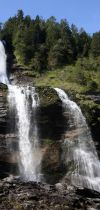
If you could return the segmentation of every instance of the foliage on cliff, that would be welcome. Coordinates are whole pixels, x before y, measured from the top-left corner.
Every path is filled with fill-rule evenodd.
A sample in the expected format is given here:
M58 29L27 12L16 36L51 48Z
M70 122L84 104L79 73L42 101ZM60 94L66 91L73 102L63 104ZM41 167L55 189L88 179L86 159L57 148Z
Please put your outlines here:
M100 89L100 59L98 58L94 59L90 57L91 58L84 58L78 59L76 63L73 65L68 65L61 68L59 68L55 70L46 72L44 75L44 73L34 77L34 84L37 86L44 86L59 87L68 91L69 90L73 92L73 91L77 93L85 93L91 91L99 91Z

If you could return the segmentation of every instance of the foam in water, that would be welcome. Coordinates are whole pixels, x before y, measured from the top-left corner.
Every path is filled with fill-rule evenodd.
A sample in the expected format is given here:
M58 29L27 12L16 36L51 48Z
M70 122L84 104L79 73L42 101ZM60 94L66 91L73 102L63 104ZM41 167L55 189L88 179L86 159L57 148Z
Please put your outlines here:
M72 170L71 176L71 180L73 184L78 185L95 190L100 192L100 164L96 151L91 135L90 131L88 127L85 119L82 113L80 108L78 107L76 103L70 100L64 91L58 88L55 88L56 91L63 104L64 109L67 114L69 114L69 134L70 132L69 138L66 138L63 147L63 151L64 153L63 158L65 158L66 163L69 161L73 160L75 168L73 172ZM66 152L66 147L68 150L67 154Z

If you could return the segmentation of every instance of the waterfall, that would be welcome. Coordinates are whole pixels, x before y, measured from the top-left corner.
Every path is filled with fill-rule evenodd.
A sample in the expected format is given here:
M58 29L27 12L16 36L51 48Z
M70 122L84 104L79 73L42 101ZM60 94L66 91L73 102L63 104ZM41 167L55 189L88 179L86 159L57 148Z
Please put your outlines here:
M29 87L21 87L9 85L9 92L8 99L10 106L15 107L16 110L17 126L19 141L19 156L20 154L19 162L20 162L19 166L20 172L24 179L27 180L36 181L40 181L40 167L41 157L41 153L39 150L39 142L36 117L36 110L39 105L39 98L37 92L36 94L35 88ZM31 121L31 119L33 115L33 119ZM31 127L31 123L32 125L32 129L30 129Z
M6 61L7 55L6 57L5 49L3 45L2 41L0 41L0 82L4 83L5 84L9 84L8 77L7 79L6 66Z
M35 181L40 181L40 173L41 169L40 167L41 159L42 155L41 154L39 142L38 131L36 116L37 109L39 105L39 98L34 87L22 87L11 85L7 77L6 68L6 56L5 49L2 42L0 40L0 82L4 83L4 84L8 85L8 101L10 109L15 110L16 110L16 127L19 144L19 158L18 160L19 164L19 168L21 176L26 180Z
M39 97L34 87L22 87L9 84L9 81L7 77L6 68L6 56L4 46L0 40L0 82L4 83L8 85L8 102L11 109L16 111L16 129L18 138L19 148L19 158L18 158L20 174L25 180L36 181L40 181L41 177L41 164L42 154L40 149L39 138L39 134L37 122L37 112L39 105ZM66 166L68 163L71 167L71 180L72 184L81 186L96 190L100 192L100 164L90 132L85 119L80 109L75 102L71 101L68 97L64 91L58 88L54 88L62 102L65 114L68 118L68 122L67 122L69 129L66 133L64 143L62 147L63 149L63 153L62 157L66 164Z
M92 139L91 134L86 122L85 118L82 113L81 110L76 103L70 100L64 91L58 88L55 88L56 91L58 95L62 102L64 109L65 113L69 116L68 121L69 127L69 131L66 135L64 142L63 149L63 158L65 161L67 165L68 161L70 164L72 160L75 164L72 164L71 180L72 184L81 186L98 191L100 192L100 164L96 150Z

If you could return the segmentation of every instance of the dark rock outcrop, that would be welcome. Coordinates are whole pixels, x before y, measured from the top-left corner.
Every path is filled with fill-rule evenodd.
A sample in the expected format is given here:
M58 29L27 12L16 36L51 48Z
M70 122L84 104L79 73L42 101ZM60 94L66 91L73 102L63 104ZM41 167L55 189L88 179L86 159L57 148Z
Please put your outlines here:
M0 178L3 178L7 176L12 173L16 174L17 170L18 172L17 159L17 154L15 154L14 149L14 144L18 144L16 142L16 137L14 133L10 133L12 132L11 124L12 115L9 110L9 107L7 98L8 94L8 90L7 86L1 83L0 86Z
M94 191L86 189L79 189L72 187L74 186L63 185L59 183L55 185L49 185L33 182L28 182L26 183L22 181L18 178L12 179L14 178L10 177L0 181L0 209L5 210L34 210L42 209L47 210L99 210L100 208L100 194Z
M0 134L6 134L7 126L7 86L1 83L0 84Z
M37 111L37 120L41 150L43 152L42 167L42 172L44 176L46 182L52 184L59 182L63 177L66 173L66 167L62 160L62 144L65 138L70 140L73 139L73 136L77 135L77 130L72 130L68 132L67 129L67 119L63 111L62 104L58 97L56 93L52 88L48 87L44 88L38 87L36 89L39 94L40 100L40 106ZM18 139L16 134L15 115L16 115L14 110L10 110L8 105L7 98L7 86L1 84L0 87L0 178L4 178L10 174L14 174L15 175L19 173L18 165L19 157ZM95 125L91 126L92 130L93 130L92 134L96 143L97 142L96 146L99 152L99 141L98 136L99 132L99 120L97 124L96 120L99 115L99 108L97 112L98 113L94 112L93 118L95 121ZM83 111L87 117L88 112L90 116L90 110L87 109L85 104L83 107ZM77 95L75 100L79 103L82 108L82 102L83 98L79 99ZM72 100L75 96L71 95ZM91 100L96 97L90 96L93 98ZM97 103L97 101L99 100L95 99Z
M51 183L56 182L61 178L63 174L62 171L63 166L60 160L61 158L61 141L62 135L66 127L66 121L63 115L62 114L62 107L61 103L54 90L50 88L43 89L38 88L39 95L40 97L40 106L38 110L37 111L37 119L39 135L40 143L42 152L45 154L43 154L42 167L42 172L44 175L46 181ZM1 84L0 89L0 178L3 178L11 174L17 175L19 172L18 164L19 158L19 151L17 134L16 129L16 111L11 109L9 106L7 98L8 96L8 91L7 86ZM55 175L52 174L55 173ZM48 157L50 156L51 158Z

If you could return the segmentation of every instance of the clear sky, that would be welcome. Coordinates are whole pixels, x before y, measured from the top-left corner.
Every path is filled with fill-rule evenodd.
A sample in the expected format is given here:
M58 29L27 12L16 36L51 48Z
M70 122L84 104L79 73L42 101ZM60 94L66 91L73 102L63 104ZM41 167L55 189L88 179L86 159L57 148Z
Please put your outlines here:
M33 18L37 15L41 16L45 19L46 19L53 15L54 16L56 17L58 21L63 18L66 18L70 24L75 24L78 28L83 27L87 32L91 34L92 33L100 30L100 0L0 0L0 22L5 22L9 17L14 16L17 12L18 9L22 9L23 10L25 15L29 15Z

